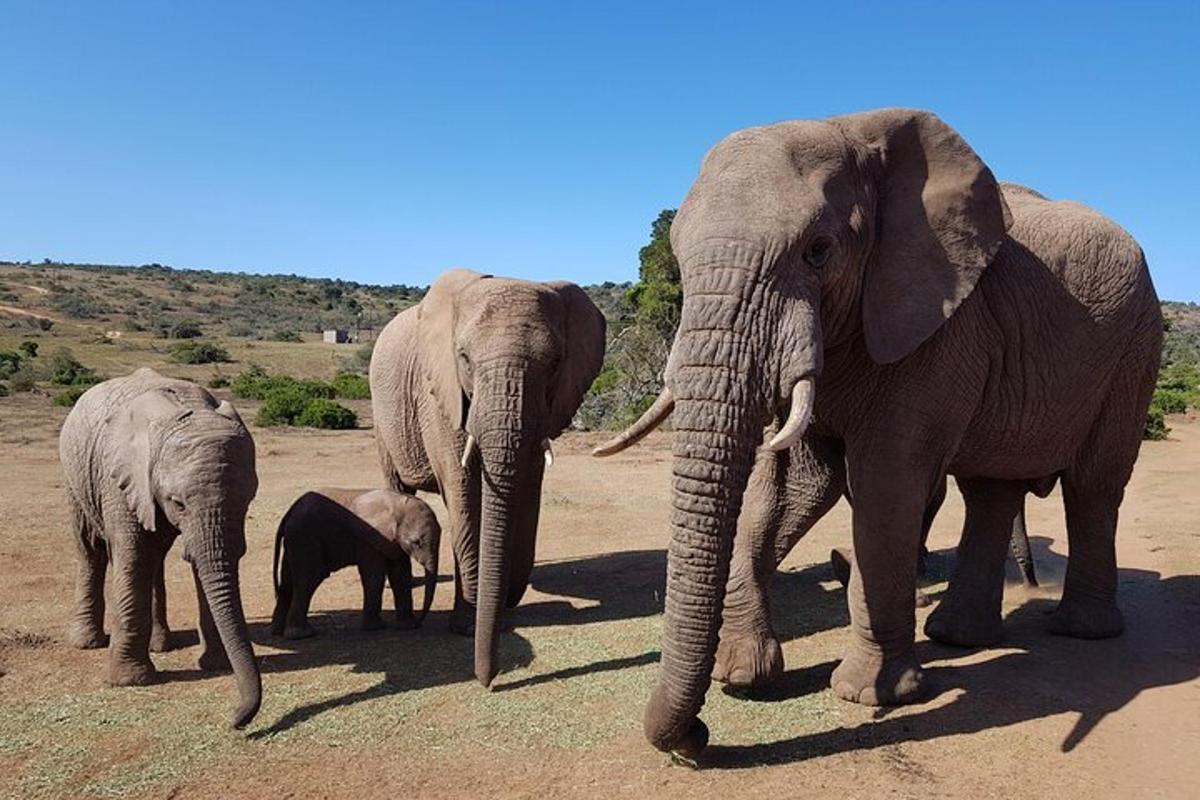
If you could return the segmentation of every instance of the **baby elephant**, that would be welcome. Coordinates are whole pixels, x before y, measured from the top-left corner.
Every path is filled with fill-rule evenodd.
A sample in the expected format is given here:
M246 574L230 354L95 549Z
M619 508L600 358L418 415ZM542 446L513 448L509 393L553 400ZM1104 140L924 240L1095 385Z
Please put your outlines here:
M385 577L391 586L399 628L418 627L431 606L437 580L437 567L441 528L432 510L419 498L389 490L339 490L306 492L288 509L278 526L273 564L276 601L271 631L290 640L315 635L307 620L310 599L323 580L332 572L352 564L357 565L363 586L363 630L374 630L384 627L380 614ZM411 593L412 575L410 557L424 567L424 600L420 614L414 617Z

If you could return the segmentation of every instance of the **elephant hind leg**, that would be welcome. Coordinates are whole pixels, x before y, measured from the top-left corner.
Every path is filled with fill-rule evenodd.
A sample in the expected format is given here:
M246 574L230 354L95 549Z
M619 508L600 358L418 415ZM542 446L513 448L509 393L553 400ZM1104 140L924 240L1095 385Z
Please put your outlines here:
M1002 638L1001 608L1003 596L1005 560L1014 523L1023 510L1024 488L1022 482L985 479L959 479L958 484L964 496L966 515L955 568L946 596L926 621L925 632L931 638L947 644L968 647L991 646Z
M89 522L78 502L72 497L69 501L77 550L77 575L74 607L67 631L67 641L71 646L82 649L97 649L107 646L108 638L103 629L105 608L104 589L105 576L109 558L107 546L104 540Z

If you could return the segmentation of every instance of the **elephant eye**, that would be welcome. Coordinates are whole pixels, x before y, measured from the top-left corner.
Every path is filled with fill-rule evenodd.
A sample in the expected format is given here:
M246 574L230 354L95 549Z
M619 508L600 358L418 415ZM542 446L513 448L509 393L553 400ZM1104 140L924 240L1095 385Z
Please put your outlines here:
M831 237L825 236L817 236L806 246L803 256L805 262L814 268L818 269L822 267L827 263L831 256L834 248L834 243Z
M465 375L468 376L471 374L472 366L471 361L466 352L460 351L458 355L461 367Z

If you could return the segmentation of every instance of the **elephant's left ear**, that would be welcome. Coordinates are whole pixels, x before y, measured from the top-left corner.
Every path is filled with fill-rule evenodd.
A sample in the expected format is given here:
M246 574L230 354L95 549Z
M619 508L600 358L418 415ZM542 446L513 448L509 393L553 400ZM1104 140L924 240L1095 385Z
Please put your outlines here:
M865 274L862 303L864 334L870 355L878 363L893 363L912 353L944 323L972 290L1001 245L1012 218L991 170L957 133L932 113L905 109L886 109L834 118L850 136L862 139L878 160L880 171L878 226L873 256Z
M580 286L567 282L553 282L546 285L558 295L562 302L564 313L563 329L565 342L563 358L558 370L556 383L551 392L548 424L546 436L553 439L569 426L584 396L603 366L606 343L606 319Z
M125 497L127 505L143 529L153 532L156 528L156 507L152 478L153 452L155 437L163 434L163 422L186 412L176 403L158 391L150 391L136 397L125 406L116 410L108 419L109 433L109 464L111 476Z

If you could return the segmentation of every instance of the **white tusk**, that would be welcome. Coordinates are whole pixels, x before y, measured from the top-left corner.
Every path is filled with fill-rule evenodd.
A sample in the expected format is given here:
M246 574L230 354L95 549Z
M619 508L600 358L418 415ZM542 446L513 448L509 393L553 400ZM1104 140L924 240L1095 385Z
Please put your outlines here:
M460 461L461 465L464 469L468 468L473 454L476 449L476 441L473 435L469 434L468 435Z
M620 452L645 437L666 419L674 409L674 399L670 389L664 387L659 396L640 418L620 434L593 449L591 454L596 457L603 457Z
M541 443L542 448L544 452L545 466L549 467L553 466L554 458L551 442L549 438L544 438Z
M767 444L767 449L778 452L790 448L798 442L803 435L811 419L815 390L814 379L804 378L793 387L789 415L783 426Z

